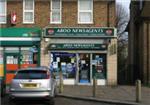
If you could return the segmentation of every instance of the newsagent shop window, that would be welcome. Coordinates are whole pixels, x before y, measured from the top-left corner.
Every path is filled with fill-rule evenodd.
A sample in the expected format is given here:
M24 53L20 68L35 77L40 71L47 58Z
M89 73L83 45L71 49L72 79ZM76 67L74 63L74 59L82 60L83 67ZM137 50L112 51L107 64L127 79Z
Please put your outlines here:
M106 79L106 71L107 73L106 68L106 54L96 54L96 53L92 55L92 75L93 79L95 77L98 79Z
M50 12L51 10L50 15L50 23L55 24L60 24L61 22L61 15L62 1L60 0L51 0L51 8Z
M66 79L75 78L77 69L76 64L76 54L72 53L64 52L53 52L49 55L51 56L50 71L51 70L57 75L55 76L59 76L59 72L62 71L63 75L63 78Z
M34 23L34 0L23 0L23 23Z
M82 23L81 24L83 23L86 24L90 24L93 23L93 0L78 0L78 23Z
M6 0L0 0L0 9L1 7L0 12L0 24L4 24L3 23L5 24L6 22L7 13L6 15L7 12L6 11L7 9L7 5Z

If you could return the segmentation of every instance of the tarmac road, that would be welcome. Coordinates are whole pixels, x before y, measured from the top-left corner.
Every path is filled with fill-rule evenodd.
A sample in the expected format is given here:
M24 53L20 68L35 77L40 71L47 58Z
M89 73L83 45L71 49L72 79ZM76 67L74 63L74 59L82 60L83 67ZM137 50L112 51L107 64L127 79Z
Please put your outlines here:
M55 100L55 105L115 105L117 104L112 104L102 103L96 102L86 101L71 99L59 97L56 97ZM51 105L43 101L39 101L38 100L34 101L21 101L16 105ZM13 104L9 103L8 98L8 96L4 96L6 97L1 98L0 102L2 103L0 105L11 105Z

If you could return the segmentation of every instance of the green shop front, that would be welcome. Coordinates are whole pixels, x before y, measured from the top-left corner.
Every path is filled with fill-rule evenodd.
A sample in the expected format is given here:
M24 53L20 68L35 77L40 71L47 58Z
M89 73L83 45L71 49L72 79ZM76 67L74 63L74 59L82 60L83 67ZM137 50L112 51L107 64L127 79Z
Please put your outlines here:
M92 84L92 80L94 77L97 78L97 81L99 85L106 85L107 81L107 74L108 68L107 66L109 43L111 43L111 39L115 39L115 31L117 31L113 28L46 28L45 30L45 34L44 39L45 37L45 43L47 43L47 47L44 49L48 52L50 59L50 65L51 70L55 72L59 79L59 72L62 71L63 75L63 83L67 85L72 85L79 84L88 85Z
M0 28L0 76L4 77L6 80L6 84L9 84L12 78L13 78L16 71L21 68L34 67L41 65L40 64L40 50L41 30L38 28Z

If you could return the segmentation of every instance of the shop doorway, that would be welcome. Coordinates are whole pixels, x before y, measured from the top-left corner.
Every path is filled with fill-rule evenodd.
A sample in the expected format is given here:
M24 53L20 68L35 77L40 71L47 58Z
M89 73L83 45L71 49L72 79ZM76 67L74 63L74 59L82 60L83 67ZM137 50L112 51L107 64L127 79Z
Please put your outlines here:
M6 77L6 84L10 84L11 81L15 74L15 73L19 68L19 54L17 53L6 53L5 56L5 63Z
M79 78L78 76L79 80L78 78L79 81L78 82L82 84L83 82L83 84L86 83L90 83L91 82L90 75L91 74L90 71L90 54L80 53L79 56L79 62L78 60L79 66L79 76L78 74Z

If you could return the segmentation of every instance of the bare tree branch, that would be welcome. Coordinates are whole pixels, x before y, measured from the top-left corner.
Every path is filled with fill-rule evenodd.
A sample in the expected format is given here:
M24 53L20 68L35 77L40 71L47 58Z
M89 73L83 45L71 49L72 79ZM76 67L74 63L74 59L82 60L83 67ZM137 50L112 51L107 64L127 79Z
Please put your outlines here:
M124 8L122 4L116 4L116 11L117 15L116 20L116 26L118 31L117 32L118 35L122 35L125 30L126 27L129 21L129 16L125 7Z
M126 31L125 33L125 30L128 24L129 20L129 16L127 11L125 7L124 8L122 4L116 4L116 14L117 12L116 16L117 14L116 19L117 34L118 36L118 72L127 70L127 64L128 66L127 61L127 59L128 55L127 55L128 39L128 35Z

